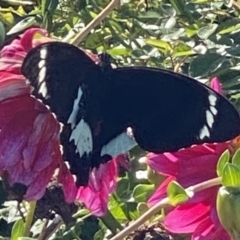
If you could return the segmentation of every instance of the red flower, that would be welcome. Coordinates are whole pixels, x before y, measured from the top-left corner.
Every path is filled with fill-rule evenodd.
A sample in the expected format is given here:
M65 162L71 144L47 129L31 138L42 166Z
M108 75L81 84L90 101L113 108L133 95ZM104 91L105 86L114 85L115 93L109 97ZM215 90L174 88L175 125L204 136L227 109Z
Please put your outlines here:
M25 200L37 200L43 196L46 186L51 179L55 170L59 165L63 168L59 141L60 125L48 108L39 101L30 95L30 86L27 85L25 79L20 73L22 62L28 50L40 43L45 41L46 30L34 28L26 31L19 39L14 40L11 44L4 47L1 52L0 67L0 163L0 174L5 176L8 183L11 187L15 183L20 183L26 186L27 190L24 196ZM71 202L75 196L74 189L69 189L72 191L65 191L66 199ZM61 170L66 175L61 179L66 179L69 173Z

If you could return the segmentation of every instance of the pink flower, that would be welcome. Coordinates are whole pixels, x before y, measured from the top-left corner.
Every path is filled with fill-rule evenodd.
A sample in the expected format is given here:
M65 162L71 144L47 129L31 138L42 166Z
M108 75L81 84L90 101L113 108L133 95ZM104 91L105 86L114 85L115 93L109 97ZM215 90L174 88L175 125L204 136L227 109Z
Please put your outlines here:
M222 85L217 77L215 77L211 79L210 83L210 87L219 93L223 94L221 93L223 93Z
M77 198L78 199L85 204L86 208L88 208L93 214L97 216L101 216L105 214L107 209L107 206L110 194L114 192L116 188L117 183L118 171L118 165L126 166L126 155L119 155L118 157L106 163L102 164L97 168L94 168L91 172L89 178L88 187L81 187L78 189Z
M217 177L216 172L216 166L220 155L230 146L226 143L222 143L218 144L213 144L197 145L172 153L166 153L157 155L155 154L149 154L148 159L148 163L152 169L169 177L161 184L157 190L149 200L147 204L153 205L166 196L166 189L169 183L173 180L175 180L181 184L185 188L210 179ZM215 205L217 192L219 187L217 186L199 192L191 199L187 202L172 209L166 217L164 222L167 229L172 232L179 233L192 233L192 239L196 240L203 239L201 240L212 239L230 239L225 231L221 226L218 219Z
M69 183L72 176L67 172L62 170L63 166L61 155L59 138L60 130L60 125L48 108L35 98L30 95L30 86L27 85L25 79L20 73L22 62L27 53L31 48L44 41L45 41L46 31L41 29L33 28L28 30L18 39L14 40L11 44L4 47L1 52L0 65L0 162L0 173L11 187L16 183L24 184L27 188L23 197L27 200L37 200L43 196L46 186L50 181L56 168L60 166L62 171L66 175L61 179L68 179ZM70 189L72 192L65 192L67 201L71 201L75 198L74 190Z

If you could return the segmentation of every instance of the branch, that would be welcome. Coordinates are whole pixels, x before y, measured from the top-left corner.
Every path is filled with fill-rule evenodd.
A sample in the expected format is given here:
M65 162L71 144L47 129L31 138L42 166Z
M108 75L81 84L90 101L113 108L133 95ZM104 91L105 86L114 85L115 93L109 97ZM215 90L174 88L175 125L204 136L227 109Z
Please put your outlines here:
M95 18L84 28L70 41L70 44L72 44L76 46L78 46L81 41L88 35L90 31L96 27L114 8L120 5L120 0L113 0L106 6L108 7L104 8L102 12Z

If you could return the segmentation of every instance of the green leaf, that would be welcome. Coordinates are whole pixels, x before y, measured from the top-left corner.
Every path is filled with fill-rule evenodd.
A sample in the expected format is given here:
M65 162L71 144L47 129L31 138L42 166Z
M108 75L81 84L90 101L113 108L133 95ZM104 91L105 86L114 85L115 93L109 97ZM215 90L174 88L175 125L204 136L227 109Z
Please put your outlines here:
M218 161L217 166L217 174L218 176L222 176L223 174L224 167L225 167L228 162L229 164L230 158L230 154L229 150L227 150L223 152Z
M19 237L23 237L24 233L24 223L22 219L20 219L16 221L13 226L11 234L11 240L18 240Z
M229 8L233 7L232 6L233 0L223 0L225 6Z
M240 169L236 166L230 163L227 163L224 168L223 170L222 179L222 183L224 186L231 187L240 187Z
M218 69L223 65L225 61L229 61L224 57L220 55L213 53L205 53L207 54L197 56L197 57L193 59L193 60L190 64L189 69L189 73L191 77L205 77L209 75Z
M122 227L119 221L117 221L117 220L111 213L111 212L107 210L105 214L99 218L101 219L101 220L104 224L114 235L115 232L115 235L117 231L122 229ZM84 237L83 239L85 239Z
M116 193L118 197L119 198L124 201L125 199L125 201L129 199L131 195L132 191L130 189L130 183L128 179L124 178L122 178L122 179L118 181L117 190L116 188Z
M10 12L10 8L9 7L9 12L0 12L0 19L2 22L8 26L13 24L14 20L13 14Z
M107 51L111 56L127 55L128 55L131 51L125 47L115 47L117 48L112 48Z
M240 58L240 45L235 45L237 46L231 46L230 48L226 48L226 52L232 56L238 58Z
M215 32L218 26L217 24L211 24L213 25L205 26L200 29L199 30L197 34L198 34L199 38L204 39L204 40L209 38L209 36Z
M220 75L219 74L219 78L220 78L222 83L223 83L224 88L231 88L235 86L240 83L240 78L239 71L237 70L231 70L231 69L226 72Z
M139 217L139 212L137 210L137 203L135 202L128 202L126 203L122 206L122 208L123 210L127 218L127 219L134 220L138 219Z
M221 34L231 33L239 29L240 29L240 19L238 18L231 18L230 20L224 21L219 25L218 29L218 33Z
M152 39L146 39L146 44L147 44L151 46L157 47L158 49L166 54L171 51L172 51L172 48L168 42L162 40Z
M25 18L12 27L7 33L7 35L14 34L15 34L22 31L31 26L36 22L35 17L27 17Z
M47 14L52 15L56 9L58 5L59 1L58 3L58 0L42 0L42 14L43 16Z
M176 18L172 16L167 20L167 21L164 27L165 29L169 29L174 27L176 23Z
M155 19L153 18L158 19L161 17L159 13L158 12L149 10L149 11L142 13L144 12L139 12L138 17L140 19L148 19L150 18Z
M127 219L125 214L122 208L124 204L124 202L123 204L120 200L118 201L113 195L110 197L110 201L108 203L108 207L111 212L116 219L119 220L125 220Z
M104 237L106 233L107 232L102 229L101 229L99 230L95 233L94 238L93 240L104 240Z
M169 0L171 4L171 6L175 9L177 14L180 15L184 15L185 11L185 2L182 0Z
M155 189L154 185L146 184L140 184L136 186L133 191L133 198L134 198L136 202L146 202L150 196L151 196Z
M239 168L240 168L240 149L238 149L234 154L232 158L232 164L233 164Z
M175 41L178 40L182 35L183 37L185 33L185 29L183 28L179 28L178 30L173 32L173 33L168 34L164 34L163 39L165 41L169 41L170 43L173 39Z
M142 215L149 210L149 206L144 202L142 202L138 204L137 209L140 214L141 215Z
M186 56L194 54L196 54L195 51L193 51L191 47L182 42L181 42L174 48L173 52L173 56L176 57Z
M86 39L85 46L86 48L93 49L97 48L101 46L102 46L102 45L104 41L104 37L100 32L96 32L94 33L93 33L89 35L88 36Z
M178 183L174 181L173 181L168 185L167 190L167 194L169 198L171 204L174 206L178 205L185 202L189 199L189 197L186 192L184 188Z

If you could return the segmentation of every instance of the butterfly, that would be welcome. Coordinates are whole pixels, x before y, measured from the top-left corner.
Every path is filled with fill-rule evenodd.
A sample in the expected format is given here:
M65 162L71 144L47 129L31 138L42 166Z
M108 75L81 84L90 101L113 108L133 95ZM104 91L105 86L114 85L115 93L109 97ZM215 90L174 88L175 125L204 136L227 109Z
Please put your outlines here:
M94 62L84 51L70 44L58 42L51 42L37 46L28 53L22 65L22 73L29 81L33 88L32 94L43 101L43 103L50 106L51 111L55 113L59 122L63 123L64 127L61 133L61 143L63 147L63 158L69 162L71 172L77 176L76 185L87 185L90 170L133 148L137 144L143 149L150 152L159 153L176 151L182 148L197 144L216 142L222 142L235 138L240 132L240 120L238 112L230 102L221 95L190 77L166 70L147 67L122 67L112 68L110 62L103 57L99 65Z

